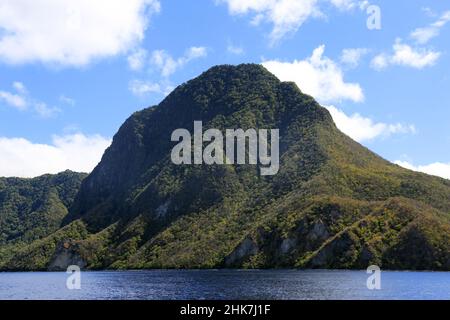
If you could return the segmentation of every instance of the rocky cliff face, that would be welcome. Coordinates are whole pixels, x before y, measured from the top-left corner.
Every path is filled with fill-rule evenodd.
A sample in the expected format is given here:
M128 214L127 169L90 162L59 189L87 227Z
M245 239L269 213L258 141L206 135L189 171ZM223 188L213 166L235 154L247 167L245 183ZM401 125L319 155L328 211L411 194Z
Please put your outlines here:
M66 271L69 266L76 266L82 269L86 267L86 263L79 254L80 250L78 241L67 240L58 244L56 249L49 263L48 267L48 271Z

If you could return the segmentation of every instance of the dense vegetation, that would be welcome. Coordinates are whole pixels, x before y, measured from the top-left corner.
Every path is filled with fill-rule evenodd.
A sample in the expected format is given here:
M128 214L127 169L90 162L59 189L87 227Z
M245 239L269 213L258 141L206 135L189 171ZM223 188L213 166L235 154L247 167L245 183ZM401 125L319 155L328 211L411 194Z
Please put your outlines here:
M35 240L43 238L51 234L60 228L63 219L68 213L68 209L73 201L82 181L87 176L85 174L67 171L56 175L44 175L33 179L13 178L0 178L0 262L19 248L23 247Z
M99 165L83 182L68 215L61 214L63 229L15 249L3 262L3 269L44 269L54 265L55 257L69 249L84 260L88 268L190 268L239 267L364 268L373 263L385 268L450 270L450 181L403 169L386 161L352 140L337 129L329 113L291 83L281 82L261 66L249 64L236 66L217 66L177 88L159 105L133 114L120 129ZM174 144L169 138L173 130L179 128L192 129L194 120L202 120L204 128L280 128L280 172L274 176L260 176L254 165L205 165L175 166L170 160L170 151Z

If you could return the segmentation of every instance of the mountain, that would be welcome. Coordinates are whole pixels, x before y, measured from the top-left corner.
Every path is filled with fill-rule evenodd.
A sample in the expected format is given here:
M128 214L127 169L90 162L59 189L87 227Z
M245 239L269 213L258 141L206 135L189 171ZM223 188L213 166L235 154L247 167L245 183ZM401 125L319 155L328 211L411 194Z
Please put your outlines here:
M66 265L76 263L90 269L117 268L216 268L220 267L251 268L288 267L311 268L364 268L373 263L385 269L419 269L450 270L450 181L407 170L388 162L351 139L337 129L329 113L311 97L302 93L294 83L282 82L260 65L216 66L177 88L158 105L135 113L122 125L97 167L83 182L59 230L22 247L3 265L3 269L64 269ZM184 128L192 132L196 120L202 120L203 129L279 129L280 168L276 175L261 176L257 166L248 164L232 165L174 165L171 160L171 150L176 143L170 140L174 129Z
M54 175L44 175L33 179L15 178L0 178L0 266L2 261L20 247L24 246L34 241L48 236L60 228L63 219L68 213L68 209L73 202L83 179L88 175L86 174L67 171Z

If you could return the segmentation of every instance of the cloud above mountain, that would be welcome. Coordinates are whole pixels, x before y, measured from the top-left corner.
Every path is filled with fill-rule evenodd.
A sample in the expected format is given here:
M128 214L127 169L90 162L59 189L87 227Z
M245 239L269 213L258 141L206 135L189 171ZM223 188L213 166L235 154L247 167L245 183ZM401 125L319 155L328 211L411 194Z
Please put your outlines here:
M349 100L355 102L361 102L365 99L361 86L357 83L346 82L344 79L344 74L339 64L324 56L325 46L321 45L315 49L310 57L302 60L295 60L291 62L285 62L277 60L271 60L265 61L261 64L282 81L294 81L303 92L312 96L320 102L326 104L339 102L343 100Z
M328 106L326 107L332 116L334 121L339 129L356 141L361 142L369 141L381 137L387 137L396 134L412 134L416 132L415 125L407 125L400 123L388 124L390 123L377 122L367 117L362 116L358 113L355 113L350 116L334 106Z
M421 172L432 175L438 176L443 178L450 179L450 163L447 163L437 162L426 165L415 165L407 161L403 161L399 160L394 162L394 163L408 169L415 171Z
M111 139L103 137L99 135L85 135L81 133L75 133L77 134L59 135L52 136L52 144L45 144L35 143L23 138L16 138L0 137L0 176L33 177L48 173L57 173L68 169L80 172L90 172L98 164L104 151L111 143Z

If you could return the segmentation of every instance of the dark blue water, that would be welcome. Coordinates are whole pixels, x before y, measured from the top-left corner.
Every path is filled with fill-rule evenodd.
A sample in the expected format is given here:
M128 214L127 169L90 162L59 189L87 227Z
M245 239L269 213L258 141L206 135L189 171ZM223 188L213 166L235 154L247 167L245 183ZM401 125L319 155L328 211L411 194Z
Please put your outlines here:
M237 270L151 270L149 271L127 271L81 272L81 288L77 290L69 290L66 286L67 274L63 272L44 272L0 273L0 299L197 299L450 299L450 272L381 272L381 290L369 290L366 285L367 275L365 271L297 270L253 270L249 271Z

